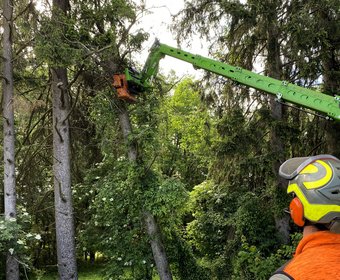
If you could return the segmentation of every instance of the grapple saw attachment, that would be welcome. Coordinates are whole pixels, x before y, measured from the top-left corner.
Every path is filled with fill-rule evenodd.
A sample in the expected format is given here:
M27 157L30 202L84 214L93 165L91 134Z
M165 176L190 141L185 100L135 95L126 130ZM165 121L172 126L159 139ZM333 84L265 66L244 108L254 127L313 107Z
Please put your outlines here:
M125 74L114 74L113 77L113 87L116 88L118 96L118 98L129 102L132 103L136 102L136 99L134 95L130 94L127 81Z
M117 89L118 98L126 101L131 103L135 103L137 101L136 96L141 93L146 91L146 89L150 87L148 85L145 81L144 84L141 80L141 76L138 72L131 68L127 69L126 69L124 74L114 74L113 77L113 87Z

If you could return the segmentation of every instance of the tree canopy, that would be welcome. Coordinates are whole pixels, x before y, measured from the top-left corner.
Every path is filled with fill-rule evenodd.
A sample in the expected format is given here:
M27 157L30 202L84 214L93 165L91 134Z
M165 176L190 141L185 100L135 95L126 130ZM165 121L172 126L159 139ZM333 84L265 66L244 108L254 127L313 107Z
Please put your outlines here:
M75 245L75 257L80 271L84 263L100 264L102 279L196 279L209 280L226 279L235 280L268 279L273 272L291 257L301 236L300 231L284 213L290 199L286 194L286 183L278 179L278 167L286 158L329 153L340 157L339 124L326 121L321 116L279 104L262 92L244 87L207 71L199 81L192 77L176 77L176 71L170 75L158 74L152 81L152 87L136 96L138 102L128 103L119 99L112 85L112 75L130 67L142 70L141 62L132 58L140 55L150 35L141 28L135 28L142 15L148 12L144 2L124 0L66 1L55 0L47 4L44 11L39 10L32 1L21 0L13 2L13 39L10 43L4 35L1 42L3 49L10 44L13 49L13 96L8 102L8 79L3 70L1 74L3 95L3 129L1 145L6 151L6 104L13 104L15 147L15 173L16 201L13 205L17 214L7 218L5 211L7 191L5 179L1 189L0 244L1 257L0 278L5 278L6 255L14 256L19 267L20 279L30 276L40 279L60 262L58 255L58 213L66 214L54 199L73 201L67 211L72 216L74 235L63 232L60 239L71 238ZM170 30L180 45L191 44L193 36L198 36L212 58L332 95L339 93L340 53L339 0L306 1L298 0L246 0L185 0L184 8L174 17ZM70 180L60 185L55 166L65 159L70 165L60 172ZM64 146L71 153L57 156L52 150ZM7 58L5 52L0 62L2 70ZM55 115L56 105L64 115ZM5 20L0 32L6 34ZM12 160L4 159L3 168Z

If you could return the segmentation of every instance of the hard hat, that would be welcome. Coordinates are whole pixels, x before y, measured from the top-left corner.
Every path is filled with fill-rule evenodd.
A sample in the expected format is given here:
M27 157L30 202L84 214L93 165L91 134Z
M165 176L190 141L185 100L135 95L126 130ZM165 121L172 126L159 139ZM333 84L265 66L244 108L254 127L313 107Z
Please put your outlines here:
M291 203L290 208L291 215L295 223L300 226L304 225L306 219L314 223L318 223L327 224L340 219L340 160L333 156L329 155L320 155L316 156L292 158L283 163L280 167L279 172L280 176L289 180L287 193L292 193L296 196Z

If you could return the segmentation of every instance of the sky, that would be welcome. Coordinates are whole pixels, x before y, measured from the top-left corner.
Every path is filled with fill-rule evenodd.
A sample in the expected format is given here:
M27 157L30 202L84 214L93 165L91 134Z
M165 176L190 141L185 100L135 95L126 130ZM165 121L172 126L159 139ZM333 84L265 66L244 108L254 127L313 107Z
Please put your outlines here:
M180 10L184 8L184 0L144 0L147 7L152 13L141 18L140 23L136 28L142 27L147 32L150 34L149 40L144 44L144 49L140 57L141 61L138 61L143 65L148 55L148 50L152 45L156 38L162 43L175 47L178 47L175 39L175 35L171 33L169 29L172 19L172 15L177 14ZM198 77L202 74L202 70L196 71L191 64L169 57L165 57L160 63L160 68L162 72L166 74L173 70L175 71L177 76L190 75ZM181 48L184 50L196 54L207 56L208 50L198 38L194 38L189 47ZM185 47L187 44L183 44Z

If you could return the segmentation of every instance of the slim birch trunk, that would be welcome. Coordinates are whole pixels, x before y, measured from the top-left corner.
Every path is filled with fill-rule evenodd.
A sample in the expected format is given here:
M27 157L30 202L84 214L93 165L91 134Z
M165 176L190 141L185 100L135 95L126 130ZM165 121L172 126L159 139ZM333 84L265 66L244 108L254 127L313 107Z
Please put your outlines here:
M74 279L78 279L76 258L74 224L74 216L72 202L71 179L71 170L70 161L71 157L70 150L70 129L69 124L70 106L67 71L66 68L55 68L51 67L52 83L53 120L53 150L54 160L53 164L54 180L55 210L56 234L57 246L58 271L60 279L65 280ZM52 18L57 19L60 11L65 14L69 5L68 0L54 0ZM58 23L55 28L62 28Z
M172 280L172 276L170 268L166 254L165 249L162 242L161 235L158 225L153 215L148 211L144 210L143 212L144 224L150 240L150 243L154 259L160 279L163 280ZM125 141L127 142L128 138L132 131L131 125L128 113L123 106L120 108L119 115L120 125L122 130ZM130 161L135 162L137 159L138 152L135 144L131 144L128 148L128 157Z
M16 191L15 168L15 142L14 119L14 114L13 101L14 95L13 76L12 53L12 45L13 9L13 0L4 0L3 3L3 105L3 128L4 138L3 142L4 156L4 195L5 219L7 220L16 218ZM6 280L19 280L19 265L14 252L13 254L9 252L7 253L6 270ZM13 242L15 242L15 235Z

